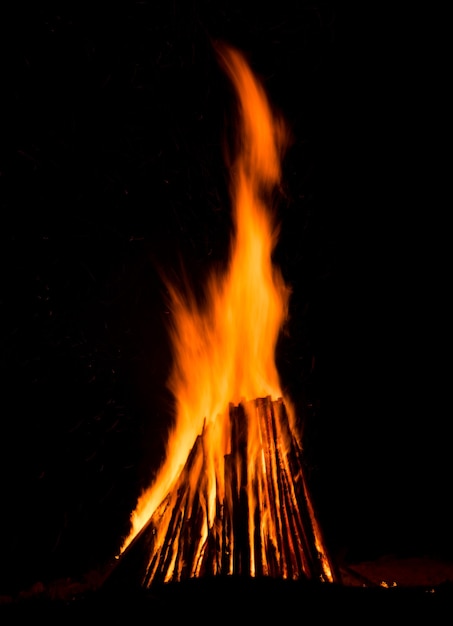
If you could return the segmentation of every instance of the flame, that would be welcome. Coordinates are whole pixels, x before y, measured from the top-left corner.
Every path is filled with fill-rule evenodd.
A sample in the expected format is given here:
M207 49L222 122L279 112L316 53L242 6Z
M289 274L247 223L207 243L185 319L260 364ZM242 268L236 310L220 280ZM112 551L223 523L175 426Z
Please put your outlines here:
M272 200L281 178L281 160L290 135L282 119L272 111L262 86L254 76L243 56L235 49L222 45L217 47L220 62L235 88L238 104L237 154L231 168L231 195L233 223L228 267L223 272L213 271L207 281L204 300L200 303L187 283L179 288L167 280L172 323L170 333L174 354L174 364L168 383L176 402L175 422L168 439L166 458L153 485L141 496L131 518L132 528L120 551L125 550L167 497L186 463L197 436L203 433L204 468L196 461L190 466L189 483L193 502L195 491L204 493L208 522L203 533L215 523L216 504L232 486L225 484L225 456L230 453L231 427L228 410L231 403L249 406L248 427L247 473L252 480L266 467L258 418L246 401L258 398L283 399L283 394L275 359L276 344L287 315L290 290L271 258L279 236ZM272 532L269 510L262 510L262 524ZM284 398L290 425L294 424L293 408L289 399ZM167 530L164 523L155 538L158 546ZM248 522L250 537L255 531L252 516ZM254 574L252 554L250 574ZM197 545L203 546L203 537Z

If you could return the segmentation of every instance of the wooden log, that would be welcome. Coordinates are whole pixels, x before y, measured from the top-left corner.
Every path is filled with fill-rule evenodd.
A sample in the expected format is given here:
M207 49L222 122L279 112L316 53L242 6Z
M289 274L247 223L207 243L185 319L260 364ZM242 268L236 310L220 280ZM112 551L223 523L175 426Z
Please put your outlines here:
M262 514L261 510L262 502L262 498L259 477L254 477L252 486L253 502L253 521L254 525L253 548L254 576L261 577L267 573L264 558L263 545L261 527Z
M277 488L280 495L280 514L282 522L282 534L283 538L282 545L285 561L285 565L287 577L295 579L300 577L304 574L309 576L309 571L304 565L303 551L297 528L293 523L294 519L294 515L298 516L298 503L290 496L291 484L291 480L286 463L286 459L283 455L279 445L277 445L277 460L279 467Z
M202 562L200 568L200 576L216 576L222 574L223 542L224 512L224 504L219 497L219 487L216 488L215 516L211 527L207 528L208 536L207 534L206 545L202 557Z
M248 477L247 467L248 463L248 426L247 415L242 403L236 407L230 404L231 440L231 444L233 464L232 472L233 496L233 528L234 542L233 565L233 573L239 575L250 575L250 562L249 513L247 489Z
M223 512L224 516L222 534L222 574L229 575L233 573L233 560L234 546L233 523L233 460L230 453L224 457L224 486L225 490Z
M163 542L162 546L155 546L156 552L156 558L152 558L153 567L147 572L146 579L146 587L152 582L164 582L173 540L177 537L181 520L181 505L183 500L184 494L180 493L177 499L171 498L171 514ZM164 517L161 522L165 520Z

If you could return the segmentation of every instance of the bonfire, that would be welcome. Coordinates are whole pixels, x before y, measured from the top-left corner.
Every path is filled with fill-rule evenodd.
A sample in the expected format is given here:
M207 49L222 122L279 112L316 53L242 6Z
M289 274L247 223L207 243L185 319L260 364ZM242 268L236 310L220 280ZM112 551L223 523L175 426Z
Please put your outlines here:
M336 577L316 516L304 474L303 447L293 404L283 391L275 359L277 341L288 314L291 289L272 260L280 229L276 219L276 199L281 176L281 162L290 137L284 119L272 109L262 85L253 73L243 54L226 44L215 45L220 65L232 83L237 104L234 146L229 172L233 224L227 269L214 269L203 288L202 301L188 282L177 285L166 279L171 317L169 332L173 349L173 365L168 384L176 403L175 418L168 439L165 459L152 485L142 494L131 516L131 532L122 545L117 569L126 568L139 584L147 588L156 582L165 583L206 576L238 576L335 581Z

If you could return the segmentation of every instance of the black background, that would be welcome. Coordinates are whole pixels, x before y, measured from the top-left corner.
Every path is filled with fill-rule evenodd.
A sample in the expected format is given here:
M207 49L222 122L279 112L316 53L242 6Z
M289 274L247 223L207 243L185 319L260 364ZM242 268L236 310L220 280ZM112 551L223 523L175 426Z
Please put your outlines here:
M177 272L180 257L199 286L212 264L226 260L230 221L223 147L233 108L231 90L216 61L211 42L219 38L242 49L292 130L294 141L286 156L279 212L281 233L275 256L292 291L289 321L277 353L283 383L303 418L307 468L319 517L335 558L354 560L389 554L452 556L450 497L451 459L447 305L450 288L448 206L443 161L444 18L427 10L390 12L368 2L366 10L332 3L280 2L266 8L263 3L192 1L184 2L144 2L48 5L31 11L16 4L14 15L2 20L1 209L1 537L0 591L9 592L40 580L79 575L105 566L119 549L139 492L150 480L161 459L172 402L164 387L171 360L165 325L168 314L158 268Z

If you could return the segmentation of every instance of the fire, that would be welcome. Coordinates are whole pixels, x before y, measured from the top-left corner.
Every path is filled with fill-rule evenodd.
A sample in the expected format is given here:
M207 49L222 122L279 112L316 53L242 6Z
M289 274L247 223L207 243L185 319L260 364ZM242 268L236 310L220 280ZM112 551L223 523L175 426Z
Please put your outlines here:
M257 533L267 534L278 558L278 527L282 520L273 518L269 492L273 464L266 457L269 453L268 447L276 446L281 458L294 437L298 441L291 401L284 397L275 360L276 343L287 315L290 290L271 258L279 236L272 199L281 177L281 160L288 142L289 134L282 118L273 112L261 84L255 77L243 56L235 49L223 45L216 47L220 62L235 89L238 105L237 152L231 168L231 196L233 223L228 267L223 272L213 271L205 287L205 299L199 302L187 284L182 287L167 283L171 316L170 334L174 355L174 363L168 384L176 402L175 424L169 434L166 458L153 485L142 495L131 517L132 530L121 548L122 553L151 519L158 519L154 529L154 554L166 543L167 578L178 579L182 565L176 550L169 547L168 534L180 532L174 524L174 507L184 507L185 520L193 517L197 502L207 517L200 526L188 576L198 576L209 536L219 522L219 511L235 489L245 491L246 511L259 510L259 529L256 515L248 514L245 526L250 554L244 567L247 574L254 575L259 561L261 573L269 573L271 557L264 551L265 540L256 540ZM232 431L237 427L241 431L241 418L247 426L246 452L232 452L233 442L242 436ZM297 508L293 483L284 486L291 508ZM234 545L222 550L224 560L233 559ZM281 574L285 577L295 570L295 566L285 566ZM180 493L183 482L185 492L184 501L171 494ZM232 562L222 566L228 574L235 570ZM201 442L203 454L193 453L197 441ZM315 541L321 554L321 541L316 530ZM325 578L331 578L329 567L325 564ZM236 476L228 485L225 475ZM260 405L253 399L261 399L268 404ZM237 465L230 472L229 461ZM314 517L310 508L309 515L314 526ZM246 476L240 487L240 475ZM239 539L230 537L231 544Z

